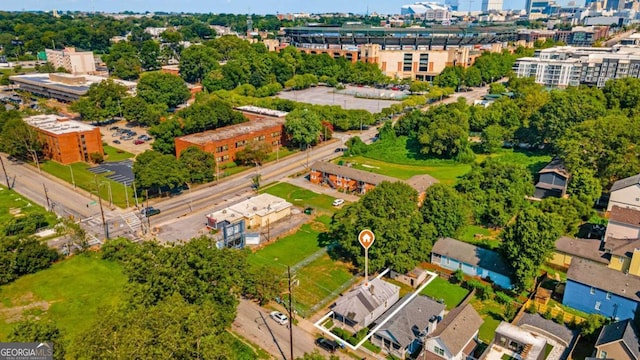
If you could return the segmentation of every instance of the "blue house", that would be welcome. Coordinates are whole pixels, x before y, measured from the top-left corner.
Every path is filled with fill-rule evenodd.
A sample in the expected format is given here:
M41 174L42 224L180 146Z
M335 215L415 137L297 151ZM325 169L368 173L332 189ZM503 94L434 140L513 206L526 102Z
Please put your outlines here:
M620 320L633 319L640 303L640 277L635 276L611 269L605 265L585 259L573 258L567 274L567 280L563 300L564 305L589 313L601 314L606 317Z
M497 285L505 289L511 289L512 285L511 278L512 270L498 253L482 248L451 238L442 238L437 241L433 247L431 255L431 263L436 264L446 269L455 270L461 269L467 275L489 279Z

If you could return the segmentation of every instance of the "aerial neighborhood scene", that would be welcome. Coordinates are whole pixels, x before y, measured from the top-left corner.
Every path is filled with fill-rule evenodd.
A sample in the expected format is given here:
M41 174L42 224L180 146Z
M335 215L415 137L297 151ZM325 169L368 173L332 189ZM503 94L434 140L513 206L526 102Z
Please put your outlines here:
M275 1L115 0L109 1L27 0L0 3L0 360L123 359L295 359L536 360L595 359L640 360L640 0L455 0Z

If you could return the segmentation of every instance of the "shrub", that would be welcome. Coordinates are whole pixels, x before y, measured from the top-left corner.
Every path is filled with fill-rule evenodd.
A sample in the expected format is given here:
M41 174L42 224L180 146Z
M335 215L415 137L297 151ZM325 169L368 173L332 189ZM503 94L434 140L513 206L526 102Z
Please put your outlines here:
M515 317L517 311L517 307L512 303L506 307L504 315L506 321L509 321Z
M549 306L543 315L542 315L544 319L551 320L553 317L552 312L550 307Z
M466 282L466 287L469 289L474 289L476 290L476 294L480 300L490 300L493 296L493 289L489 286L484 284L477 280L471 279Z
M526 307L526 312L532 314L533 314L537 313L537 309L535 303L536 302L531 302L527 308Z
M506 305L510 304L513 301L511 297L506 294L502 292L496 292L495 294L495 298L498 303Z
M557 323L560 324L564 324L564 313L561 311L559 311L556 315L553 320Z
M461 283L464 279L464 274L461 269L459 269L454 272L452 277L450 279L451 282L455 284L457 284Z
M98 152L94 152L94 153L89 154L90 160L94 163L99 164L103 162L104 160L104 155Z

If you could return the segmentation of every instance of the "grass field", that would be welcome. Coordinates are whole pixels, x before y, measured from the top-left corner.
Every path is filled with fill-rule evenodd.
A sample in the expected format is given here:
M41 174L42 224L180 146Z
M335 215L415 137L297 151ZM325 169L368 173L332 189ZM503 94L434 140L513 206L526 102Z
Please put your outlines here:
M306 314L311 307L317 304L353 278L353 276L347 264L330 259L329 255L326 254L321 257L313 261L296 272L296 279L300 281L299 285L294 290L294 300L296 304L296 309L303 314Z
M105 177L112 173L95 174L88 171L89 165L81 162L70 164L69 166L58 163L54 161L47 161L40 165L42 170L71 184L72 183L71 174L71 167L73 170L73 175L76 186L94 194L96 193L96 184L95 180L96 176L100 185L100 195L103 200L109 201L109 197L107 183L111 185L113 204L120 207L126 207L126 198L124 190L124 185L109 179ZM132 187L127 187L129 201L131 205L134 199Z
M465 225L459 232L458 239L462 241L486 248L491 249L495 249L499 247L501 243L498 237L498 232L490 230L481 226L475 225ZM482 236L477 239L476 234Z
M324 194L318 194L313 192L288 183L277 183L277 184L263 188L260 192L267 193L283 198L294 205L302 208L311 207L317 210L330 213L332 214L335 210L331 203L336 199Z
M50 268L31 275L27 275L10 284L0 287L0 341L5 341L12 326L11 322L30 316L36 316L43 320L54 320L67 339L73 337L89 328L100 307L118 303L127 280L117 263L102 260L91 254L87 255L76 256L55 264Z
M53 214L48 212L42 207L36 204L12 190L8 190L5 186L0 186L0 234L4 234L5 227L11 219L17 216L27 216L37 214L43 214L51 226L57 223L56 216Z
M500 322L504 320L502 316L505 312L505 306L499 304L493 300L482 301L475 297L471 301L472 305L481 316L484 321L479 330L478 338L485 343L490 343L494 337L496 328L497 328ZM508 319L509 322L512 319Z
M285 271L287 266L293 266L315 252L321 249L320 238L320 234L327 229L322 221L313 221L302 226L296 233L278 240L250 255L249 260L250 263L267 267L271 267ZM319 218L326 221L323 216Z
M105 161L110 162L116 162L132 158L136 155L133 154L120 149L118 149L109 145L104 145L105 146L103 146L106 157L105 155Z
M437 300L443 299L448 311L456 307L464 298L469 292L465 289L457 285L451 283L440 277L436 277L430 284L425 287L421 294L425 295Z

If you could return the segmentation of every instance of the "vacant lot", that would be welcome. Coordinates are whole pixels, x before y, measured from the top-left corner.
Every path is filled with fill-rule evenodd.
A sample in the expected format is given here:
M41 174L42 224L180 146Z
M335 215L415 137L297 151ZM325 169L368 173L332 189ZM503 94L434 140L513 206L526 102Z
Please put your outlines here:
M469 291L457 285L451 283L440 277L436 277L432 282L423 289L422 294L437 300L442 299L446 305L448 311L454 308L459 304L469 292Z
M326 230L326 225L321 221L327 221L328 217L324 216L318 221L313 221L302 226L296 233L278 240L272 243L250 255L249 262L255 264L278 269L284 272L287 266L292 266L298 263L317 251L321 250L323 246L322 242L321 233Z
M48 161L40 165L42 170L71 184L72 182L72 170L73 172L73 179L77 187L79 187L93 194L96 194L96 175L98 180L98 185L100 189L99 193L101 198L109 203L109 186L110 184L113 204L122 208L126 207L126 202L125 187L120 183L105 177L113 173L105 173L97 175L87 170L91 165L82 162L74 163L69 165L65 165L52 161ZM134 196L132 187L126 187L130 204L133 203Z
M24 276L13 283L0 287L0 341L5 341L13 323L17 321L30 319L53 320L68 339L88 329L100 307L114 304L119 301L126 283L126 279L117 263L102 260L94 255L82 255L70 258L54 265L50 268L31 275Z
M8 190L5 186L0 186L0 234L4 234L5 227L13 218L29 216L36 214L43 214L51 226L56 223L56 216L48 212L42 207L33 203L33 202L12 190Z
M317 210L327 212L332 214L335 210L331 203L336 199L324 194L319 194L288 183L280 183L265 188L260 191L280 197L290 202L294 205L302 208L311 207Z
M364 96L378 97L389 96L393 93L400 93L389 90L382 90L366 88L353 87L349 86L343 91L338 91L334 92L334 88L319 86L303 90L293 91L284 91L279 93L277 97L303 103L307 103L321 105L332 105L339 106L345 109L357 109L366 110L372 113L378 113L384 108L401 102L396 100L388 100L366 99Z

